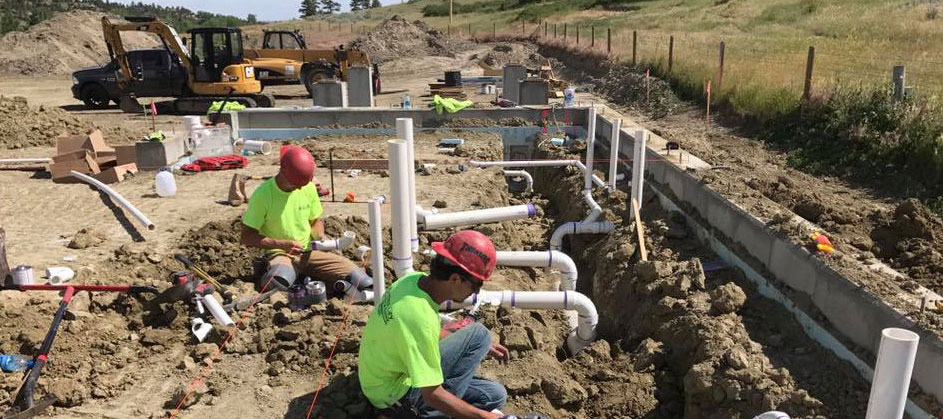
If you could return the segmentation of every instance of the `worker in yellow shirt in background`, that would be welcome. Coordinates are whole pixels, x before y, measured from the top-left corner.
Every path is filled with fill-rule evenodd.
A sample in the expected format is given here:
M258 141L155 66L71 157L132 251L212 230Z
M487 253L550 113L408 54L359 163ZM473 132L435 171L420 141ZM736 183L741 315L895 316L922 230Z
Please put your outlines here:
M268 271L260 280L260 287L277 288L286 290L295 284L299 272L312 278L325 282L329 290L342 293L352 287L363 289L372 287L372 278L342 255L311 249L311 239L325 239L324 225L321 219L323 210L317 190L312 183L316 166L313 156L305 149L295 146L285 146L282 152L278 174L262 183L252 194L242 221L241 242L247 246L264 249L269 263Z
M393 283L369 318L363 333L359 354L359 378L362 391L372 404L381 410L381 418L431 418L444 417L467 418L501 418L498 409L503 407L508 394L500 383L476 377L475 372L484 358L490 354L500 360L508 360L508 350L500 344L491 342L490 332L481 323L473 323L441 339L446 333L441 328L438 312L440 304L448 300L462 301L480 290L484 282L488 281L496 265L496 252L492 241L479 232L467 230L455 233L444 242L433 243L432 248L437 254L431 265L429 274L419 273L408 274Z

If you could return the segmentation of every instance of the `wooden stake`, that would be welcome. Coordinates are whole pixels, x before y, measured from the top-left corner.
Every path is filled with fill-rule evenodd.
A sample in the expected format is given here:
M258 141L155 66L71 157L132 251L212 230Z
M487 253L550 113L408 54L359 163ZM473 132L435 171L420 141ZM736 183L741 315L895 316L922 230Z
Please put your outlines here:
M638 64L637 63L637 31L633 30L633 36L632 34L633 39L632 50L632 62L633 66Z
M611 34L611 28L607 28L607 54L611 54L611 43L612 39Z
M706 125L708 132L710 129L710 115L711 93L711 80L707 80L706 89L707 100L706 107Z
M579 45L580 43L580 26L578 23L576 26L576 45Z
M721 40L719 47L719 64L717 78L717 87L719 91L722 87L723 80L724 74L725 50L725 41Z
M595 46L595 25L591 26L591 48L594 48Z
M668 73L671 73L673 65L673 59L674 41L674 37L670 35L669 40L668 61Z
M815 47L810 45L808 52L807 64L805 76L805 80L803 94L803 100L809 100L811 95L812 81L813 71L815 52Z
M639 204L635 198L631 198L631 202L634 215L638 239L641 258L642 261L648 261L648 256L647 251L645 246L644 233L644 228L640 218L640 213Z
M491 38L495 39L496 37L496 22L493 22L493 37Z

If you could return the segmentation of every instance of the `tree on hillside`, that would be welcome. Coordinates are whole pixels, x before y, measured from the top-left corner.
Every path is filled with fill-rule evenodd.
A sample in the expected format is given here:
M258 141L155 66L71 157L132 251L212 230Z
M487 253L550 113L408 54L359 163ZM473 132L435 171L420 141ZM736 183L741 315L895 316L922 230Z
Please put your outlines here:
M350 5L351 11L355 11L365 9L369 7L369 0L350 0Z
M340 12L341 6L339 2L332 0L321 0L321 11L320 9L321 14L330 14Z
M380 0L372 0L372 1L369 7L372 8L377 8L382 7Z
M253 24L257 23L257 19L256 15L252 14L248 14L246 18L247 23L252 24Z
M309 17L314 16L320 14L320 10L318 6L318 0L302 0L301 6L299 10L301 17Z

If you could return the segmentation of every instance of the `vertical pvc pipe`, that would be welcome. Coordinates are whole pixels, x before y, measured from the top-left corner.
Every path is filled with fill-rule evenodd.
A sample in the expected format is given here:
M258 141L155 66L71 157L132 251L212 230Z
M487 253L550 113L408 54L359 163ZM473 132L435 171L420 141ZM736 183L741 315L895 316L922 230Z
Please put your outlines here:
M618 118L612 121L610 140L610 162L609 175L608 179L610 192L615 191L616 187L616 178L618 169L619 157L620 140L621 124L622 120Z
M396 118L396 126L397 138L404 140L406 142L407 158L409 165L408 175L409 195L410 208L414 208L416 204L415 169L413 165L415 161L413 120L410 118ZM409 226L410 230L410 248L413 253L419 251L419 244L417 218L415 212L410 212Z
M887 328L882 330L882 335L877 357L866 417L868 419L891 419L902 418L907 401L908 392L919 340L919 336L915 333L905 329L895 328Z
M408 193L408 172L409 168L406 141L398 139L388 141L389 149L390 176L391 184L391 209L392 215L393 263L396 276L400 277L412 271L412 254L410 245L409 212L416 212L409 206Z
M586 165L584 189L589 191L592 187L593 165L596 124L596 115L594 107L590 106L587 110L587 138Z
M646 156L648 132L643 129L635 131L634 140L631 187L630 197L636 200L640 207L642 204L642 196L644 177L644 171Z
M383 254L382 231L382 222L380 208L380 202L375 199L368 202L368 208L370 231L371 260L372 274L374 281L373 289L375 294L374 299L375 305L378 305L385 291L385 271Z

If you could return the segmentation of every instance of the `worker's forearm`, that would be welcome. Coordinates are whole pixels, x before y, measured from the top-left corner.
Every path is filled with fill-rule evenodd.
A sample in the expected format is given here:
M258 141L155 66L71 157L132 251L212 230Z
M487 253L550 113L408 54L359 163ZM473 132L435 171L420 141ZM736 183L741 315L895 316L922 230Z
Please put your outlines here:
M314 220L311 224L312 230L312 235L314 239L325 239L325 229L323 221L319 218Z
M280 240L263 236L257 231L246 226L243 227L241 238L242 243L247 246L263 249L275 249L283 247L284 243Z
M496 416L477 408L469 404L446 390L439 385L435 390L429 391L423 391L423 400L432 407L450 417L462 419L477 419L482 418L489 419Z

